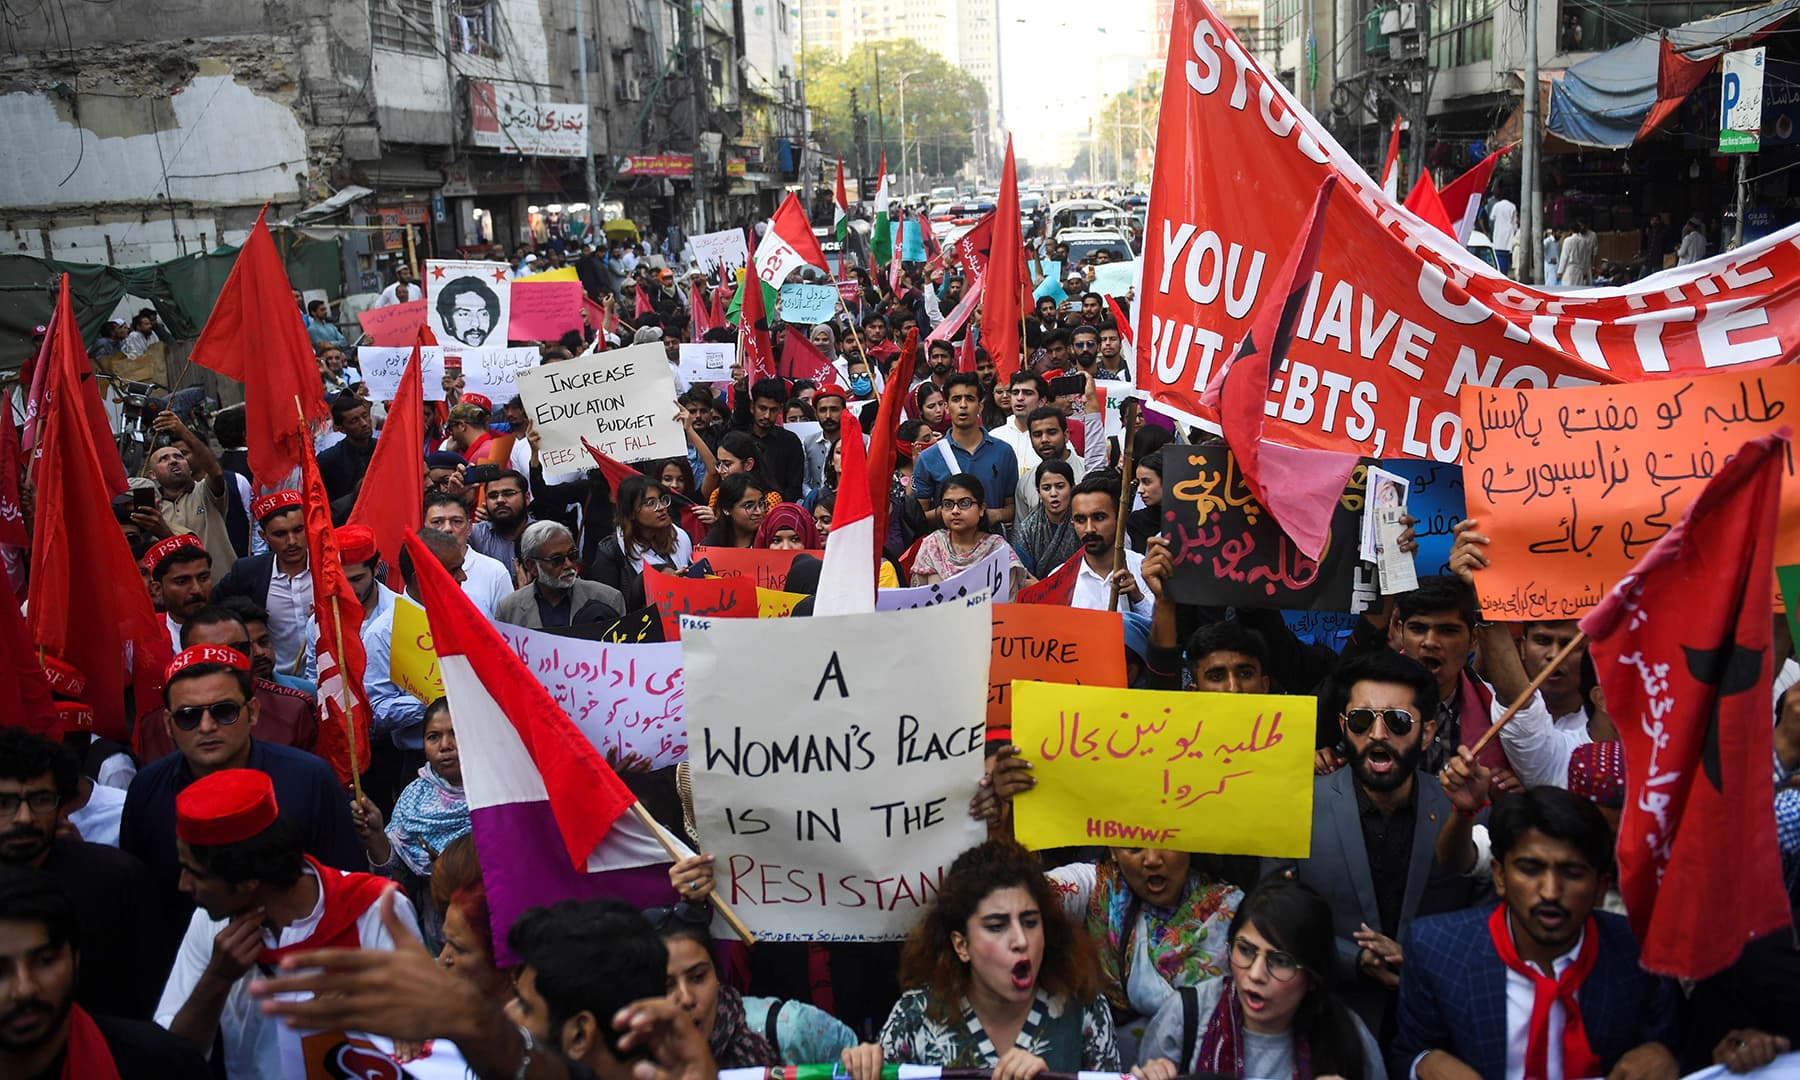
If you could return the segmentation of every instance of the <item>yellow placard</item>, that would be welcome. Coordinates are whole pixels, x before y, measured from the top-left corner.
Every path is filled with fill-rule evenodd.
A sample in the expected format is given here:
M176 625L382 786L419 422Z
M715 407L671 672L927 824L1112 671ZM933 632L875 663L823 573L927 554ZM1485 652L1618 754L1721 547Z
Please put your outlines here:
M539 282L575 282L579 280L576 268L571 266L548 270L521 278L514 279L514 284L529 284Z
M390 652L390 677L395 684L422 702L429 703L444 694L443 684L426 614L423 609L404 596L396 597Z
M794 606L810 594L787 592L760 587L756 588L759 618L785 618L791 616Z
M1030 849L1090 845L1161 848L1197 852L1303 858L1309 855L1316 704L1314 697L1128 690L1026 681L1012 682L1013 740L1033 766L1036 787L1015 799L1015 837Z

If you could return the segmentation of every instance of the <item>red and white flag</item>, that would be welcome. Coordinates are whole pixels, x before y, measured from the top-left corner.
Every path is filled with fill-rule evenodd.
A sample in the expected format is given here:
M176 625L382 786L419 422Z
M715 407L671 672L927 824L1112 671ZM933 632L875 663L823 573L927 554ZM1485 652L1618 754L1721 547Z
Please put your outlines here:
M755 276L770 287L778 289L793 271L806 266L829 275L829 267L802 206L794 193L789 192L769 223L769 229L758 242L751 263Z
M1639 964L1649 971L1698 981L1731 966L1749 940L1786 928L1791 916L1775 829L1770 706L1773 669L1771 601L1779 496L1790 445L1785 432L1750 441L1718 470L1675 524L1582 622L1625 754L1626 798L1618 830L1619 885L1640 949Z
M840 435L843 461L837 500L818 583L814 609L815 616L869 613L875 611L876 581L876 559L881 551L869 492L867 458L860 424L854 411L844 410Z
M353 786L353 777L369 769L371 712L364 686L366 656L360 633L365 612L344 572L327 494L309 439L301 442L301 487L313 590L314 617L318 626L317 663L319 714L317 754L330 763L346 790Z
M749 387L753 387L759 380L776 376L777 370L767 323L763 291L754 273L746 273L741 290L742 296L738 327L739 353ZM761 243L769 242L767 236L753 251L761 251Z
M1508 146L1489 154L1479 163L1443 187L1439 193L1441 202L1453 226L1453 234L1459 243L1466 244L1478 218L1484 196L1493 172L1500 158L1511 147Z
M1402 119L1396 115L1393 125L1389 143L1380 178L1381 187L1390 200L1399 202L1400 154Z
M1337 179L1329 174L1320 186L1302 231L1230 362L1215 378L1202 399L1218 411L1224 436L1255 499L1266 508L1305 555L1317 561L1329 536L1332 515L1358 457L1355 453L1297 448L1264 439L1265 409L1273 373L1281 367L1312 278L1323 236L1325 213Z
M415 537L407 539L463 756L463 782L489 906L496 964L505 969L518 963L505 944L508 930L523 910L564 900L616 895L638 907L675 902L665 868L672 858L633 809L637 800L594 746L422 543Z
M927 336L927 341L952 340L969 320L983 293L985 280L977 276L967 287L963 296L952 310Z
M1449 236L1455 236L1455 229L1447 209L1441 198L1428 169L1423 169L1405 201L1405 207L1423 220Z

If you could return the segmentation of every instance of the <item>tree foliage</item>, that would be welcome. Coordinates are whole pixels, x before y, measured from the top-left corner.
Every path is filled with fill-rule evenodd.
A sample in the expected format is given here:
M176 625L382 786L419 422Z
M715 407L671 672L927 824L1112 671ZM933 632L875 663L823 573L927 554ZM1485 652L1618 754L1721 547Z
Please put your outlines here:
M901 172L900 78L904 75L906 153L913 173L930 178L953 175L973 153L975 132L986 124L986 97L979 81L912 39L858 43L843 59L821 50L808 50L805 59L807 102L812 113L815 134L827 157L843 156L847 173L872 175L885 148L890 174ZM879 70L879 112L877 88L877 66Z

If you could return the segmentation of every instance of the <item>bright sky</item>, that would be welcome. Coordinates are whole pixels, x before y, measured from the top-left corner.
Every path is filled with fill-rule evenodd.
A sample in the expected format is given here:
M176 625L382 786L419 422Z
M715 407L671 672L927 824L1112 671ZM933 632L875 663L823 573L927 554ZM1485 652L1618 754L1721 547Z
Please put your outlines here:
M1071 162L1106 96L1129 88L1147 68L1163 61L1149 56L1152 0L998 0L1001 36L1001 76L1007 126L1013 132L1016 155L1038 165L1063 166Z

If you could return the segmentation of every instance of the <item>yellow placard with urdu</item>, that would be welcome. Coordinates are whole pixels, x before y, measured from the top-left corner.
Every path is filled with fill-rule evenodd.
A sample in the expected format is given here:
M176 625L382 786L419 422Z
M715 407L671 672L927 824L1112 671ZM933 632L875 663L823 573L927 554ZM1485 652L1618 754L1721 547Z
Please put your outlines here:
M1302 858L1309 855L1316 709L1314 697L1130 690L1016 680L1012 684L1013 741L1031 763L1036 786L1015 799L1015 835L1027 848L1092 845L1159 848L1199 852Z
M426 614L423 609L404 596L395 597L395 606L390 655L390 677L395 684L422 702L429 703L444 694L443 684Z
M757 618L785 618L790 616L795 605L810 594L788 592L760 587L756 588L758 606Z

